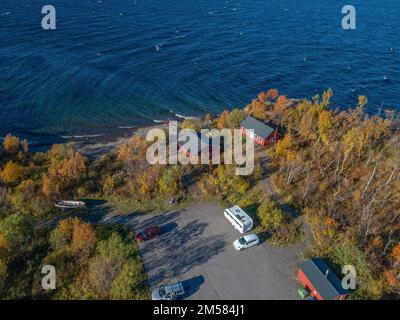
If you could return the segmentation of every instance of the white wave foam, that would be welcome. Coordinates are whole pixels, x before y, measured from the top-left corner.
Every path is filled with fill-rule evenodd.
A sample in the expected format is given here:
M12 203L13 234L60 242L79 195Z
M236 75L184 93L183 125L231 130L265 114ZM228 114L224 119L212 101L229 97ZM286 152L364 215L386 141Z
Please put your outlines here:
M106 135L104 134L95 134L91 135L68 135L60 136L61 138L66 139L78 139L91 138L102 137Z
M175 116L179 118L182 118L188 120L192 120L196 119L196 117L190 116L186 116L176 113L175 112Z

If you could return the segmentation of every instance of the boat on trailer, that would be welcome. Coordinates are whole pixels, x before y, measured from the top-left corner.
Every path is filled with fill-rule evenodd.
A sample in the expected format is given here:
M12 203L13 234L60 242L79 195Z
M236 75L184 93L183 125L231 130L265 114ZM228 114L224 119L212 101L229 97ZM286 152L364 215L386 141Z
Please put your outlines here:
M76 209L81 208L86 206L85 202L81 201L77 201L61 200L62 201L57 201L55 204L56 207L64 209Z

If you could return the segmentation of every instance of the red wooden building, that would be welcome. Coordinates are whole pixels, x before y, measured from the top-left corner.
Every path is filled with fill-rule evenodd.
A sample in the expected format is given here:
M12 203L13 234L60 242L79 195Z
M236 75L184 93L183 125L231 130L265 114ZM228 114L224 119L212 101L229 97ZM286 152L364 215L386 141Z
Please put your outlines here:
M256 143L261 146L266 147L264 146L274 145L280 136L277 130L254 118L249 115L241 124L241 131L242 135L248 136L250 138Z
M220 150L220 146L216 144L215 145L213 141L210 137L206 137L199 134L195 135L197 136L188 137L183 141L178 141L178 150L184 152L187 158L188 156L188 159L191 155L190 151L197 150L197 154L194 156L199 156L201 153L206 152L207 148L210 158L215 152L217 155Z
M309 291L311 296L317 300L344 300L349 294L348 290L344 289L342 286L341 281L322 259L308 259L300 264L298 272L298 280L304 288Z

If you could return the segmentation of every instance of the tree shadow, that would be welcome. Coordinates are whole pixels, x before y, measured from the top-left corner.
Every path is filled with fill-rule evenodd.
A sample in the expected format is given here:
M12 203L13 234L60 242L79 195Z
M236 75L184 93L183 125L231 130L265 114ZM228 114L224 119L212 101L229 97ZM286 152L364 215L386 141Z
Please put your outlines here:
M243 207L242 209L253 219L254 225L258 225L259 221L258 217L257 212L259 205L259 204L255 203L257 204L253 204Z
M89 203L86 208L81 210L79 214L75 215L79 217L87 222L94 224L98 224L105 223L109 214L113 211L113 207L110 205L108 205L106 201L101 200L97 202L95 201L91 202L89 206Z
M195 220L180 228L176 222L179 216L180 212L172 212L168 214L163 214L150 218L135 226L135 228L143 228L151 224L162 224L167 227L172 226L168 233L162 233L160 237L141 244L141 254L144 259L145 269L148 275L148 280L151 287L167 279L172 279L183 274L193 268L203 264L211 258L225 249L226 243L223 235L206 237L201 237L209 223L201 222Z
M280 204L279 207L283 212L293 219L297 219L300 215L299 211L292 205L287 203L282 203L284 204Z
M102 205L108 202L105 200L99 199L85 198L83 199L79 199L84 202L85 202L86 206L89 207Z
M84 200L87 206L83 208L73 209L64 209L61 213L57 215L41 221L34 226L39 228L50 227L55 227L59 222L68 218L75 217L80 218L88 223L97 224L103 223L106 218L113 210L112 206L108 205L106 201L102 200L96 200L90 201Z
M166 232L170 232L177 227L177 221L181 213L181 211L174 210L156 215L152 215L146 218L146 213L138 212L128 215L131 217L130 222L136 232L138 232L149 227L153 225L159 225L162 229L165 228Z
M182 297L182 299L185 299L189 297L199 290L200 286L205 282L204 276L200 275L190 279L182 281L182 284L185 290L185 294Z
M173 222L169 223L168 223L160 226L161 232L161 234L166 234L170 232L176 228L178 227L177 223Z

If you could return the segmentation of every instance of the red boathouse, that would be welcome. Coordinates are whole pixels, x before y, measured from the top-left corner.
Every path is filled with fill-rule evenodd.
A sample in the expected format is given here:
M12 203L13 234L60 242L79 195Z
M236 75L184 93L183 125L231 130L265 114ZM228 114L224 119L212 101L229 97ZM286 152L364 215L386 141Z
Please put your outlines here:
M311 296L317 300L345 300L349 294L348 290L344 289L342 286L341 281L322 259L308 259L300 264L298 272L298 280L304 288L305 288L309 291Z
M257 144L264 147L274 145L280 136L277 130L250 116L248 116L241 124L241 134L247 136L251 139Z

